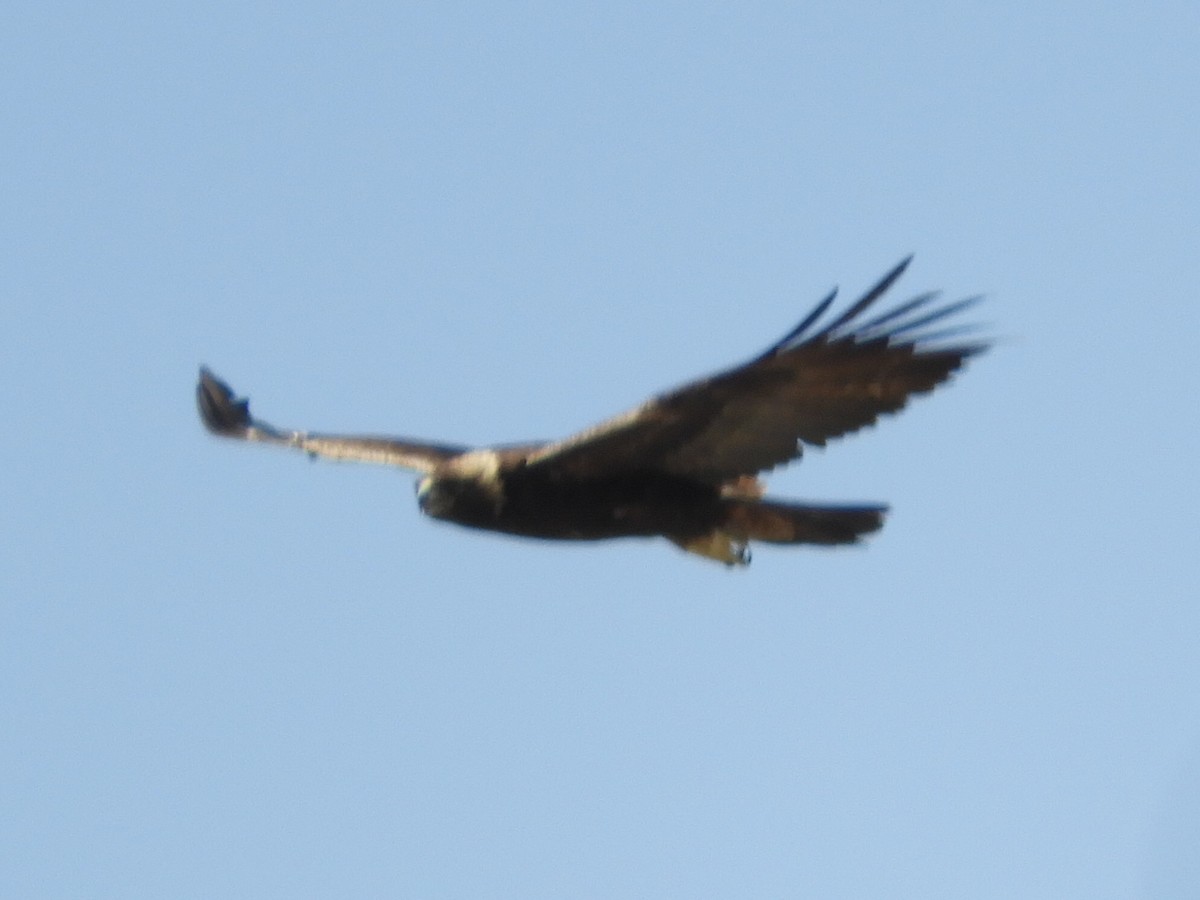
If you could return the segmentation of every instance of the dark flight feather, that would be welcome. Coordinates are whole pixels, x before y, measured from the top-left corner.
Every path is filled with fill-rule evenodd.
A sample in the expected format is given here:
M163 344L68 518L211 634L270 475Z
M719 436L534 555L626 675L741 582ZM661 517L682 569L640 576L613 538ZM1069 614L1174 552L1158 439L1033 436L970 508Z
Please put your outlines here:
M782 340L746 364L668 392L631 411L540 451L527 464L556 470L566 477L587 477L616 466L645 465L719 484L740 474L766 471L800 456L804 444L823 446L827 441L874 423L879 416L901 410L910 396L928 392L949 378L967 359L987 349L984 342L935 347L918 329L961 311L977 299L971 298L926 311L937 294L924 294L860 326L854 320L877 302L906 268L911 258L901 262L847 311L810 336L806 336L829 306L828 297ZM910 321L904 316L918 312L922 315Z

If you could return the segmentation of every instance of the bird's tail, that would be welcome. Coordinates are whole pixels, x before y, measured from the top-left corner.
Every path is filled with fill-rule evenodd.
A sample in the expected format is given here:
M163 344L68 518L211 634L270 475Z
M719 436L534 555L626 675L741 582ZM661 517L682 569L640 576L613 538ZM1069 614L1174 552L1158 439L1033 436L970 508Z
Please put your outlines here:
M782 544L810 544L831 545L856 543L864 535L875 531L882 527L886 506L818 506L766 501L749 501L733 499L725 501L726 519L722 529L736 538Z
M722 524L707 534L685 538L671 537L673 541L684 550L731 565L747 565L750 559L749 542L756 541L779 544L804 544L833 545L857 543L861 537L882 527L886 507L875 505L849 506L818 506L728 497L722 501L724 516Z

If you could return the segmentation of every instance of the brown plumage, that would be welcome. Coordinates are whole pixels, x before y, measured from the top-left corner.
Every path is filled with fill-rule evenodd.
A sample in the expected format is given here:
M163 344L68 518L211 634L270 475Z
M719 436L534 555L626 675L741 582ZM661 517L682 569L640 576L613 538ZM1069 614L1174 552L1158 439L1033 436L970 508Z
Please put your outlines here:
M297 448L313 456L396 465L422 472L417 498L425 514L467 526L531 537L586 540L631 536L663 536L687 550L732 565L749 563L749 543L849 545L882 526L884 505L832 506L767 501L757 475L799 457L805 445L822 446L829 440L874 423L880 415L899 411L911 396L933 390L987 344L947 342L962 329L930 332L927 327L955 314L977 298L936 306L936 294L924 294L864 322L864 315L903 272L911 258L903 261L857 302L826 325L818 324L837 294L832 292L788 335L745 364L653 398L637 408L561 441L479 449L385 437L311 434L277 429L251 417L248 403L203 367L196 394L203 423L216 435Z

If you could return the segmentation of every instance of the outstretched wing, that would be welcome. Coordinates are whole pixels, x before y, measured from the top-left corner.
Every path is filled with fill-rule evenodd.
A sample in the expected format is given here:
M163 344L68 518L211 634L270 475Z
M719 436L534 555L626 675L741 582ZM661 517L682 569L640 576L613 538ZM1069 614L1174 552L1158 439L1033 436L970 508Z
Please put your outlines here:
M924 294L864 322L864 314L897 280L911 260L909 256L858 301L826 325L818 324L837 294L832 292L790 333L748 363L649 400L640 407L536 452L526 462L566 477L589 477L631 469L653 469L717 483L766 470L800 456L804 444L822 446L829 440L874 423L880 415L900 411L912 395L928 392L948 379L970 357L986 349L986 343L946 343L963 328L929 331L927 327L956 313L979 298L936 306L937 293Z
M422 443L387 437L319 434L279 429L250 416L248 399L236 397L230 387L211 373L207 368L201 367L196 392L198 410L207 429L214 434L234 439L271 444L298 449L314 457L398 466L426 473L431 472L439 463L465 452L470 448Z

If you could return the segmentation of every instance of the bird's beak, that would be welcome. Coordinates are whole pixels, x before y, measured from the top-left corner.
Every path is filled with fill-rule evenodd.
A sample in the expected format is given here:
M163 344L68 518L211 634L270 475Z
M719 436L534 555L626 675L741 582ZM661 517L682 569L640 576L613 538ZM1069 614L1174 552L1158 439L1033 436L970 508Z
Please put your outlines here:
M433 486L433 481L431 476L425 475L418 483L416 490L418 505L424 511L426 507L429 496Z

